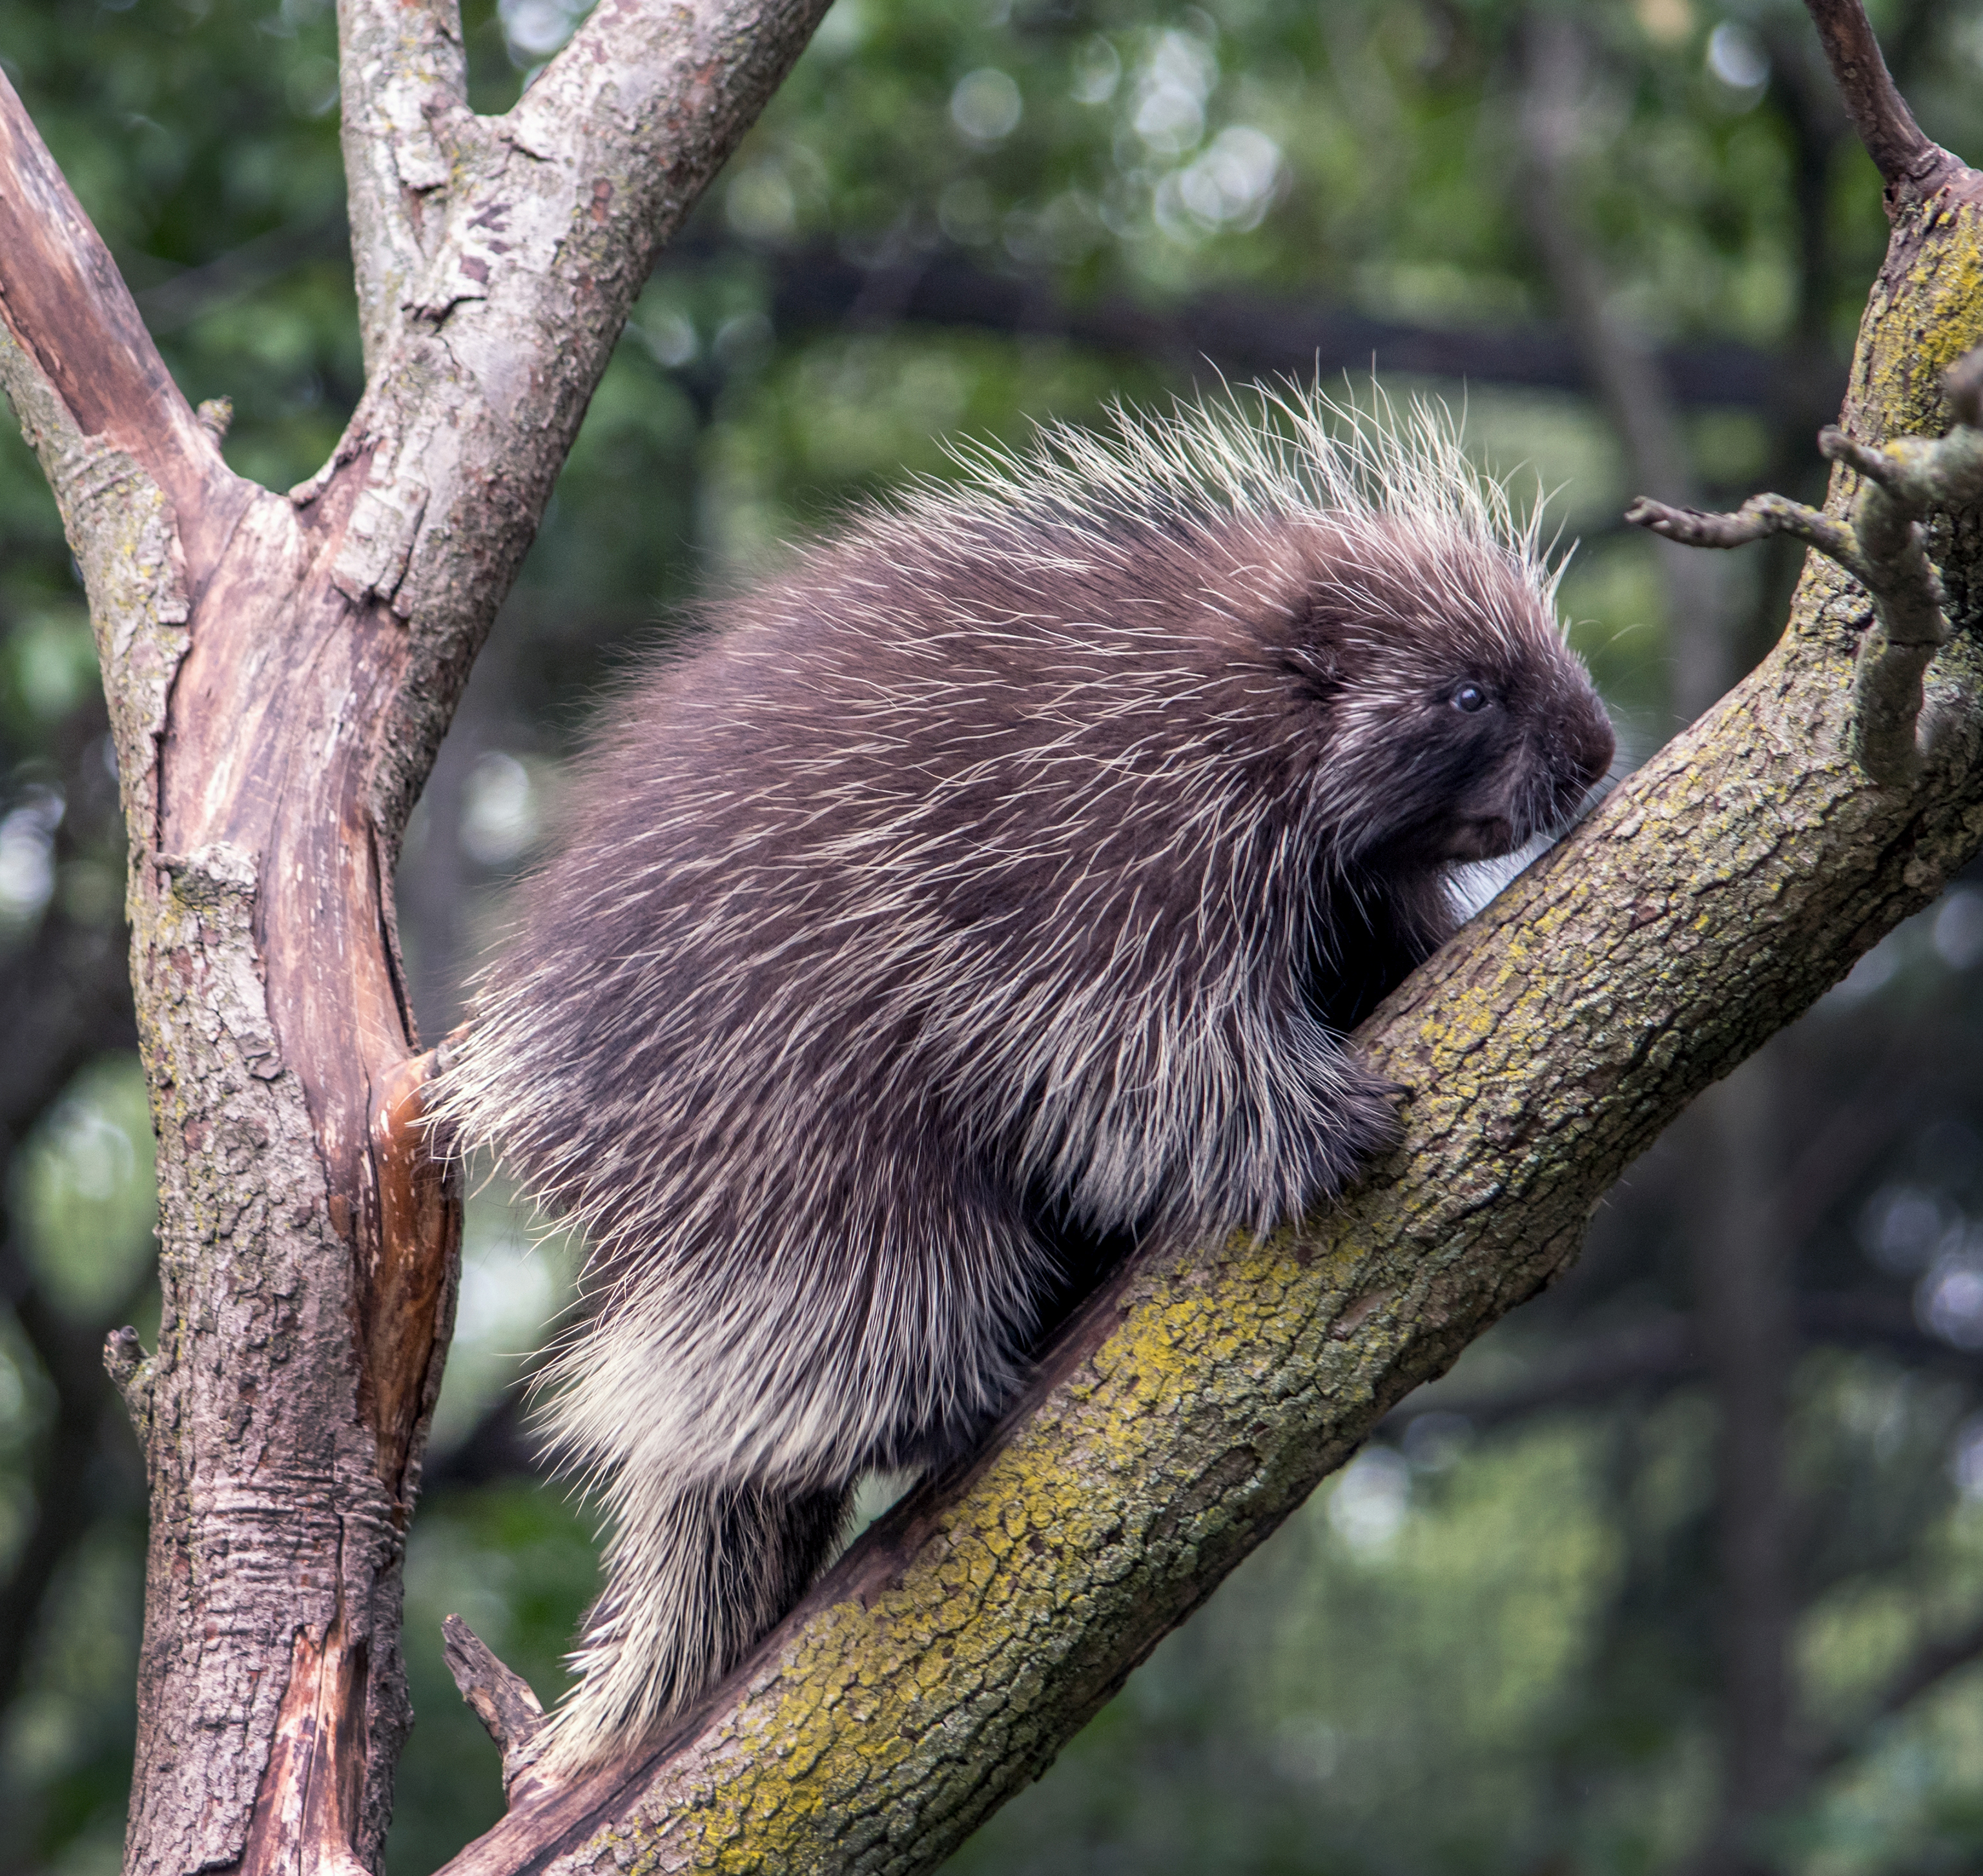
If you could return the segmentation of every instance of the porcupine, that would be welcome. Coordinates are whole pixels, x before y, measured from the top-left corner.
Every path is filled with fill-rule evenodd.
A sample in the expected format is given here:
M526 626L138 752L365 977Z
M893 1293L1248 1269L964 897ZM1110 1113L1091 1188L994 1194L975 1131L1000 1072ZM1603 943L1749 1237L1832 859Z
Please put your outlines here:
M1083 1277L1076 1248L1264 1232L1329 1199L1396 1134L1391 1089L1345 1048L1343 1034L1451 931L1451 868L1510 852L1570 816L1610 762L1611 727L1554 614L1554 573L1500 486L1476 477L1443 415L1416 409L1400 433L1293 392L1115 421L1103 436L1052 428L1026 456L967 451L962 485L917 488L714 610L713 629L635 681L577 774L560 845L523 891L520 928L488 973L440 1103L465 1141L492 1142L525 1189L588 1237L590 1312L554 1359L547 1420L557 1450L598 1486L611 1521L602 1592L588 1615L546 1763L567 1770L630 1748L727 1672L793 1603L842 1537L853 1484L869 1470L925 1470L959 1453L1014 1397L1038 1337Z

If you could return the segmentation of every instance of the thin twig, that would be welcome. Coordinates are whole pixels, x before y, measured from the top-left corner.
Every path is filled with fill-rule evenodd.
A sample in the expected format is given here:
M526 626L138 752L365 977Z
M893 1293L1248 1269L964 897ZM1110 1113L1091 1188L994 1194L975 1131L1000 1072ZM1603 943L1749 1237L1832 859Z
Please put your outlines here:
M1924 671L1950 634L1940 575L1927 554L1925 520L1931 513L1956 511L1983 499L1983 433L1972 421L1983 410L1983 347L1953 366L1945 380L1956 426L1941 439L1908 436L1871 446L1829 426L1817 438L1822 455L1857 472L1862 481L1852 520L1845 521L1772 493L1753 497L1733 514L1710 514L1639 498L1627 511L1626 520L1689 545L1725 549L1776 533L1790 534L1833 560L1867 588L1873 600L1873 625L1858 658L1848 738L1851 754L1881 786L1912 787L1934 747L1936 723L1923 712Z
M1753 496L1733 513L1712 513L1689 507L1677 507L1641 497L1625 511L1624 520L1680 543L1697 547L1733 548L1774 535L1787 534L1813 546L1864 580L1869 577L1853 528L1814 509L1774 493Z

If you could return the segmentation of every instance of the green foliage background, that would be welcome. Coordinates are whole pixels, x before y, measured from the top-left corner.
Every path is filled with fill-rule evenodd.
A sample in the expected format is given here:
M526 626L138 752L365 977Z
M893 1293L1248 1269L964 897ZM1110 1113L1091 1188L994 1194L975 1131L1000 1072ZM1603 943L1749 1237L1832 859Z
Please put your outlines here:
M946 256L1038 284L1043 307L1125 301L1162 314L1213 291L1292 308L1317 303L1459 335L1528 330L1553 318L1553 295L1523 232L1514 113L1522 8L1504 0L844 0L637 305L407 844L406 933L428 1028L452 1021L464 975L555 799L560 763L611 675L674 614L905 475L951 473L946 435L1025 439L1031 424L1213 383L1215 367L1075 346L1046 313L1015 331L901 323L880 288L829 324L780 323L777 288L810 256L851 261L880 283ZM1600 1222L1584 1289L1517 1317L1468 1356L1443 1400L1359 1457L1142 1670L1049 1774L961 1855L965 1871L1635 1872L1679 1866L1710 1814L1717 1770L1712 1402L1687 1374L1500 1415L1467 1404L1519 1394L1590 1336L1685 1310L1670 1165L1656 1160ZM1951 1302L1983 1204L1983 1092L1973 1085L1983 895L1969 886L1883 949L1789 1041L1812 1101L1851 1093L1859 1063L1914 1038L1935 1125L1859 1165L1805 1236L1812 1280L1894 1297L1914 1340L1815 1343L1798 1370L1794 1462L1809 1541L1797 1637L1807 1733L1851 1747L1771 1828L1766 1866L1821 1876L1974 1868L1983 1858L1983 1677L1955 1675L1891 1720L1870 1717L1878 1690L1924 1639L1974 1620L1983 1513L1973 1318ZM336 129L335 25L325 0L0 0L0 61L115 252L189 398L232 397L231 463L272 487L300 481L328 454L361 388ZM1822 123L1816 221L1807 212L1814 60L1802 10L1784 0L1605 0L1574 9L1594 48L1578 153L1578 209L1623 309L1653 343L1750 347L1835 376L1884 239L1876 178L1839 122ZM592 1579L590 1524L564 1490L515 1470L516 1433L490 1419L568 1290L572 1259L486 1189L472 1212L459 1336L407 1569L407 1650L420 1724L403 1766L392 1870L431 1868L498 1812L495 1757L441 1667L439 1620L456 1609L547 1695ZM18 1681L0 1690L0 1870L110 1871L121 1838L144 1533L137 1454L112 1416L82 1475L37 1476L56 1410L46 1366L15 1316L0 1308L0 1570L19 1569L48 1493L74 1495L89 1514L32 1620ZM122 861L82 595L39 471L11 433L0 441L0 971L55 970L119 919ZM1582 542L1563 590L1575 631L1638 754L1668 730L1665 622L1654 544L1616 525L1630 480L1603 412L1576 392L1385 378L1460 401L1481 460L1550 490L1552 523ZM135 1316L148 1339L149 1137L142 1079L129 1046L89 1060L12 1155L9 1301L34 1289L82 1336ZM1983 157L1983 12L1926 5L1879 12L1895 62L1932 135ZM582 11L558 0L472 0L465 18L477 108L502 110ZM1813 473L1763 395L1688 415L1697 473L1718 497ZM1731 627L1757 641L1779 611L1785 568L1741 565Z

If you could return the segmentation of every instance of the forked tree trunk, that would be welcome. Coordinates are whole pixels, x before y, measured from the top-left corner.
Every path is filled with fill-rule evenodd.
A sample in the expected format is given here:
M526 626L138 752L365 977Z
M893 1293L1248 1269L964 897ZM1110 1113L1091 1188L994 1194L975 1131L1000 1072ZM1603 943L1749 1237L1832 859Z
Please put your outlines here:
M113 1337L112 1358L146 1440L153 1510L131 1868L353 1871L376 1865L406 1707L399 1661L400 1562L449 1319L459 1206L419 1131L420 1072L392 932L390 884L399 831L614 339L654 256L824 10L820 1L607 2L506 119L466 112L458 24L445 0L343 0L344 113L368 391L332 463L287 497L236 479L166 374L110 263L0 79L0 376L50 476L88 584L113 712L131 838L134 968L159 1137L166 1316L152 1357ZM1828 565L1807 574L1777 653L1397 993L1364 1032L1376 1063L1407 1089L1408 1142L1333 1215L1273 1239L1129 1268L1083 1313L979 1460L887 1520L672 1741L567 1791L519 1784L511 1815L453 1868L928 1869L1052 1754L1143 1656L1416 1384L1563 1266L1598 1194L1687 1099L1797 1012L1983 844L1983 661L1965 638L1935 667L1945 736L1918 784L1878 788L1842 753L1864 597ZM1864 439L1944 428L1936 376L1983 331L1978 178L1920 139L1865 59L1857 7L1814 0L1893 189L1894 241L1864 327L1846 426ZM1945 557L1958 596L1983 567L1969 527Z
M422 1135L416 1044L393 930L390 884L400 834L479 644L530 540L594 386L654 257L810 35L826 0L717 0L667 8L607 0L507 117L478 120L466 109L460 23L450 0L343 0L345 142L368 388L334 458L309 484L283 496L236 478L163 369L115 268L0 76L0 375L54 487L88 587L109 697L129 828L134 979L159 1140L164 1326L149 1360L121 1338L112 1354L148 1452L152 1517L129 1865L134 1871L376 1867L389 1811L392 1770L410 1718L400 1656L400 1567L424 1439L450 1326L460 1197Z

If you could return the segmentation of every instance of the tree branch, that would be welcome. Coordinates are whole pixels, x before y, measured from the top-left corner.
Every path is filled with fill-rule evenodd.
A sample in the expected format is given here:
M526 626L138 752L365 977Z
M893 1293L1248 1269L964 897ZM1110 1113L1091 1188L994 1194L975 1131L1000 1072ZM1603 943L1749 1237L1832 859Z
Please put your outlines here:
M1639 497L1627 511L1627 520L1689 546L1727 548L1781 532L1800 539L1857 579L1872 596L1874 627L1857 664L1849 744L1855 759L1882 785L1904 788L1915 783L1932 748L1937 719L1923 714L1924 672L1950 633L1940 575L1927 557L1924 521L1931 512L1954 513L1983 498L1983 432L1972 427L1983 356L1972 355L1951 367L1946 385L1956 427L1936 440L1908 436L1878 448L1858 443L1839 428L1827 427L1818 437L1820 452L1864 479L1853 521L1844 521L1773 494L1751 497L1735 514L1712 515Z
M1698 1339L1687 1319L1677 1315L1663 1313L1643 1322L1587 1337L1557 1356L1541 1371L1516 1384L1479 1396L1453 1395L1436 1387L1416 1393L1387 1418L1386 1426L1403 1430L1429 1414L1463 1417L1474 1430L1492 1429L1557 1409L1604 1405L1648 1386L1662 1393L1680 1383L1698 1378L1703 1367Z
M80 1487L92 1460L120 1436L108 1423L109 1389L95 1354L102 1331L78 1329L53 1307L13 1233L0 1221L0 1292L55 1394L55 1414L31 1456L33 1517L0 1586L0 1711L17 1694L46 1596L99 1507ZM31 941L9 956L0 985L0 1034L8 1039L0 1065L0 1155L10 1155L62 1096L81 1067L102 1052L131 1048L135 1040L122 931L77 922L57 902L47 908ZM78 771L94 761L102 726L95 711L82 711L66 725L63 786L68 807L57 831L56 864L72 857L82 795ZM115 1306L111 1319L122 1321L131 1306L128 1298Z
M379 359L400 330L403 316L445 230L453 155L472 121L466 102L466 66L457 0L338 0L341 131L355 283L367 380Z
M0 303L11 343L0 361L0 379L11 395L43 393L74 430L65 453L49 470L59 500L83 500L87 470L74 453L86 442L92 456L113 451L132 458L180 509L193 516L207 505L226 475L216 449L164 368L115 266L34 129L11 85L0 72L0 248L8 254ZM218 515L185 544L189 553L210 552L224 523Z
M1925 136L1894 84L1860 0L1806 0L1840 95L1858 133L1888 186L1890 208L1905 196L1911 204L1924 199L1964 169L1959 160Z
M543 1707L527 1683L500 1661L458 1614L450 1614L443 1620L444 1659L462 1696L480 1719L502 1755L503 1781L506 1794L537 1757L538 1740L546 1718Z

